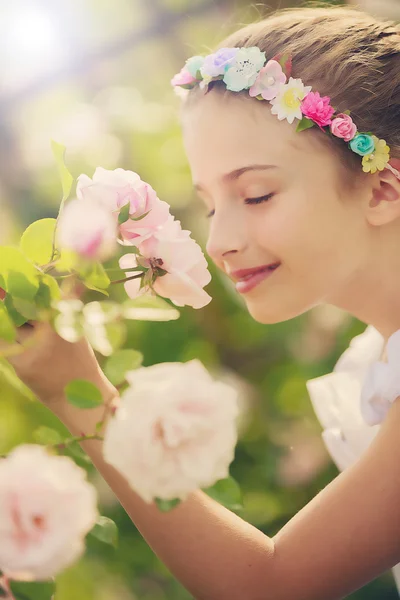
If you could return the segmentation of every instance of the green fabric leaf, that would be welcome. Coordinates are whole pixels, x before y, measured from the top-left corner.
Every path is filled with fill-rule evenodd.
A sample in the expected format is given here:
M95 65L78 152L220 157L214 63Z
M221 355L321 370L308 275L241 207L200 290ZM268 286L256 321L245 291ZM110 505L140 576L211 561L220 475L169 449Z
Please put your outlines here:
M218 481L212 486L202 490L207 494L214 499L227 508L233 511L237 511L243 509L242 500L242 494L238 484L230 475L229 477Z
M55 583L56 582L50 581L30 582L14 581L10 581L10 587L16 600L52 600L56 588Z
M300 132L310 128L314 126L315 124L313 120L306 118L308 117L303 117L299 122L296 129L296 132Z
M141 366L143 359L143 354L137 350L131 349L123 349L114 353L106 362L104 368L104 372L106 376L113 385L119 385L124 382L126 373Z
M103 403L102 395L99 389L92 383L83 379L76 379L67 384L64 390L68 402L74 406L83 409L88 409L95 408Z
M180 312L161 298L157 296L144 295L135 299L129 299L123 302L121 309L125 319L156 321L166 321L175 320L180 317Z
M52 218L48 218L36 221L29 225L22 235L20 243L20 249L31 261L36 263L39 265L45 265L50 262L52 257L53 239L56 226L56 220Z
M91 535L100 541L110 545L116 548L118 545L118 529L116 523L112 520L104 516L100 516L97 522L93 528L90 532L90 536Z

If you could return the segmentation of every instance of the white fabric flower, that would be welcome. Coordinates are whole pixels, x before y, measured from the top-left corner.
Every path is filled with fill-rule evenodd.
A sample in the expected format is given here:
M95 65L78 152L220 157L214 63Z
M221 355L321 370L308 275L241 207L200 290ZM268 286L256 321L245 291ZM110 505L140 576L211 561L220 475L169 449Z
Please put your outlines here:
M301 79L295 79L291 77L287 83L281 85L275 98L273 98L270 102L272 106L271 113L278 116L278 120L288 119L287 120L291 125L295 118L301 120L303 116L301 110L301 103L304 98L311 90L313 86L305 86Z
M84 539L86 535L95 524L98 517L96 492L94 487L86 480L86 472L75 464L70 458L48 454L44 447L28 444L19 446L0 462L0 570L13 579L43 580L54 576L78 559L84 549Z
M390 408L391 404L400 396L400 329L389 338L386 347L387 363L378 361L371 365L367 372L364 382L361 394L361 411L366 422L371 425L374 425L382 422Z
M156 497L167 500L187 497L192 491L210 486L229 475L229 466L234 457L234 450L237 439L236 419L238 411L236 390L222 382L214 381L200 361L194 360L185 363L162 363L132 371L125 376L131 386L122 394L121 403L115 415L109 422L105 431L103 452L105 460L116 468L127 480L132 488L149 504Z
M254 83L258 75L258 73L265 63L265 52L260 51L258 47L253 47L249 48L241 48L236 54L232 64L225 73L223 80L228 90L238 92L250 88Z

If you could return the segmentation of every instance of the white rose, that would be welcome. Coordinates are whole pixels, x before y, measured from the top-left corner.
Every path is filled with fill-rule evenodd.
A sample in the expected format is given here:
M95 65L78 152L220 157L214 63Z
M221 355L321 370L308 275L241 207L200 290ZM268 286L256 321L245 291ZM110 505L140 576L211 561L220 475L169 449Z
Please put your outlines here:
M0 461L0 570L13 579L41 580L53 577L76 560L84 551L84 538L98 519L96 490L86 479L86 472L75 464L70 458L48 454L45 448L41 446L28 444L17 447L4 459Z
M208 487L229 475L229 466L233 459L237 437L236 418L238 414L237 393L233 388L221 382L214 381L200 361L193 360L186 363L162 363L132 371L126 377L131 386L123 393L120 406L106 428L103 450L105 460L116 468L127 480L132 488L149 504L156 497L167 500L177 498L183 499L196 489Z

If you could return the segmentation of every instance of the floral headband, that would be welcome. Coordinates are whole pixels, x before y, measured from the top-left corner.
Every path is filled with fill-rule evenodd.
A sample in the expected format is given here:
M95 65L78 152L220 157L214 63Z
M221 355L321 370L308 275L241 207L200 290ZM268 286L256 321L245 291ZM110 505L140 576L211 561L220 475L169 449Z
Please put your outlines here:
M296 131L302 131L316 125L324 132L347 142L350 149L362 157L362 171L374 173L388 168L400 180L400 173L389 164L390 156L390 149L385 140L380 139L371 133L359 133L348 111L336 114L336 109L331 106L329 96L322 96L317 92L313 92L311 86L305 86L301 79L291 78L292 60L290 54L279 54L266 62L266 55L258 47L222 48L207 56L194 56L188 59L182 69L171 81L172 86L189 90L198 85L207 92L209 84L214 81L222 80L228 90L235 92L248 90L250 96L260 100L268 100L272 106L271 112L281 120L285 119L291 124L295 119L299 120Z

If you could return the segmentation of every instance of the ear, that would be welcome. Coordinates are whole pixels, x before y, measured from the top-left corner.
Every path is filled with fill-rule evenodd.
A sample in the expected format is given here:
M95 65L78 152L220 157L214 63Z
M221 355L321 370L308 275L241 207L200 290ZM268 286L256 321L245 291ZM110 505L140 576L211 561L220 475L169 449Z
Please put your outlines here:
M377 226L386 224L400 218L400 179L390 169L385 169L377 173L376 181L373 185L367 210L367 216L368 222L372 225ZM392 158L389 164L400 173L400 159L396 158Z

